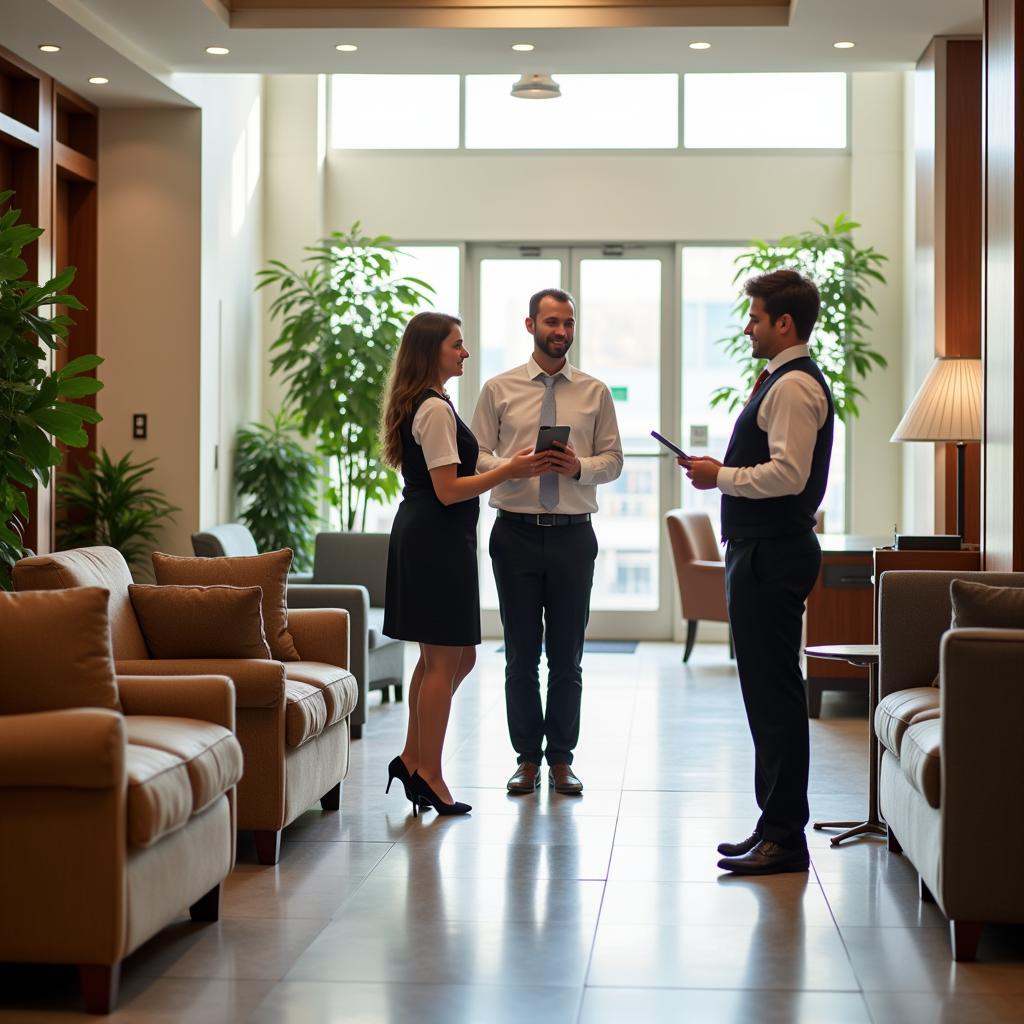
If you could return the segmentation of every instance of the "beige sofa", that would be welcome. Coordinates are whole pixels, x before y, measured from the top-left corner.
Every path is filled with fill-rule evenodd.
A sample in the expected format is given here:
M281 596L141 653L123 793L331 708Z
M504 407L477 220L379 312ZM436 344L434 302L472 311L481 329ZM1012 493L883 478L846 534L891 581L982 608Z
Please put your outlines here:
M23 559L15 567L13 575L16 590L40 590L99 585L110 591L110 622L115 666L119 675L185 675L216 673L231 677L236 691L236 731L245 756L245 772L237 788L238 828L254 830L259 863L274 864L280 857L280 831L319 799L324 809L339 809L341 783L348 773L350 745L349 720L357 700L357 684L348 669L348 620L345 612L335 609L291 611L288 626L302 660L293 662L250 659L151 659L127 592L132 578L122 556L112 548L94 547Z
M230 680L220 675L169 679L153 676L117 678L116 691L121 708L82 706L0 716L0 961L77 964L87 1010L108 1013L116 1002L121 960L188 908L194 921L218 919L220 884L233 867L235 851L235 786L242 773L242 752L234 734L234 691ZM32 652L4 650L5 672L31 687L40 674ZM40 680L58 688L74 681L74 667L58 679ZM102 644L110 647L104 614Z
M1024 629L950 629L951 611L950 584L955 578L1000 587L1024 587L1024 573L901 571L883 573L879 584L880 702L873 723L881 745L879 805L889 828L889 850L907 855L919 873L922 899L934 899L949 919L954 960L973 960L984 922L1024 922L1024 892L1016 859L1024 838ZM930 685L938 672L940 687Z

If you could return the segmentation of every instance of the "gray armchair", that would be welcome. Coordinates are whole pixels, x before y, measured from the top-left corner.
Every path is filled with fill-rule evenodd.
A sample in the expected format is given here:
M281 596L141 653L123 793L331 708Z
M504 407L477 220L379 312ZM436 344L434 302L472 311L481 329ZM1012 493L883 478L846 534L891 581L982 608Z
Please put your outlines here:
M289 575L287 600L289 609L322 608L340 608L348 611L350 628L349 671L354 675L359 687L358 701L350 720L352 739L360 739L365 721L368 690L382 690L382 701L388 702L392 686L397 700L403 697L404 645L382 634L389 534L376 533L328 533L317 534L313 573ZM256 544L247 528L238 522L215 526L192 536L193 551L200 557L258 554Z

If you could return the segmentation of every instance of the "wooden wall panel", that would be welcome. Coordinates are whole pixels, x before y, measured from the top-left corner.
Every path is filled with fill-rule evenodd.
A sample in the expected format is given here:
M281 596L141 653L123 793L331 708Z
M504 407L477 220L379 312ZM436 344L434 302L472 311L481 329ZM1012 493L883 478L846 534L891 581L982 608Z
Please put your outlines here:
M983 457L984 520L983 527L986 570L1024 570L1024 338L1019 331L1024 304L1024 205L1015 198L1024 195L1024 116L1016 101L1024 86L1024 0L985 0L984 110L985 198L983 351L985 362L985 443Z

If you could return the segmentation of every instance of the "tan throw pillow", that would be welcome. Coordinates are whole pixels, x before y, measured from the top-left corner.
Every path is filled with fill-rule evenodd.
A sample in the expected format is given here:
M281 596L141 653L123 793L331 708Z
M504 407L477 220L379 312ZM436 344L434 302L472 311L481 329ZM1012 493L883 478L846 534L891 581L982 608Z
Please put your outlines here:
M96 586L45 591L0 592L0 714L16 714L84 707L96 707L121 710L111 651L107 590Z
M160 585L224 585L240 587L261 586L263 593L263 622L272 657L280 661L298 661L300 657L288 628L288 615L286 599L287 578L292 559L292 549L285 549L260 555L209 558L179 557L155 552L152 557L156 582Z
M1024 587L1005 587L993 586L961 580L952 580L950 590L953 614L951 628L1007 628L1024 629Z
M270 652L265 635L261 611L262 593L260 587L149 585L129 585L129 595L150 655L155 659L270 659Z

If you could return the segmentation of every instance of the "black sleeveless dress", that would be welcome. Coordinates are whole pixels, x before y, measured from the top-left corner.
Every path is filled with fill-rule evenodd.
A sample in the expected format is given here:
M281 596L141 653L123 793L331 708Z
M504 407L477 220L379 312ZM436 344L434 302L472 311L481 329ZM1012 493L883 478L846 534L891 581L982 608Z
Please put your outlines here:
M392 638L445 646L471 646L480 644L480 612L476 530L479 512L478 497L447 506L437 499L422 448L412 436L412 421L424 401L450 401L431 389L423 394L401 426L403 495L390 535L383 633ZM460 458L456 474L461 477L475 475L479 447L470 429L455 413L457 450Z

